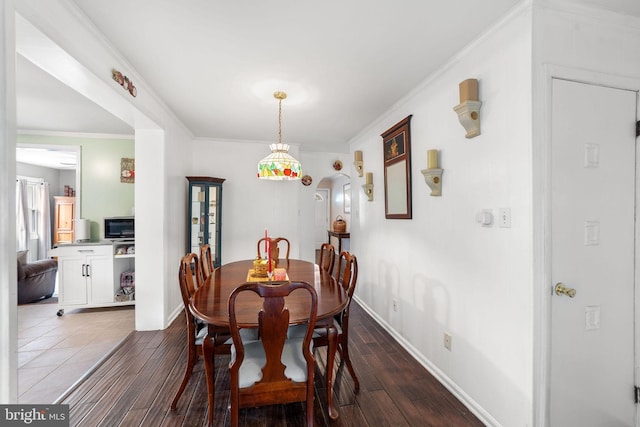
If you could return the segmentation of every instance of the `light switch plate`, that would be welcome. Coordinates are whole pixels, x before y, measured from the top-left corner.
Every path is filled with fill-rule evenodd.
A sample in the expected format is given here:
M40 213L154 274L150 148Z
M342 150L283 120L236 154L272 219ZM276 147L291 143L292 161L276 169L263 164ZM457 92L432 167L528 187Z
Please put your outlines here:
M600 221L585 221L584 226L584 246L590 246L599 245L600 241L599 242Z
M598 168L600 163L599 150L599 144L587 143L589 144L585 144L584 167L587 168Z
M499 211L499 216L498 220L499 222L499 226L502 228L510 228L511 226L511 209L509 208L500 208Z
M587 331L592 330L596 330L600 328L600 305L594 305L590 306L585 306L585 328Z

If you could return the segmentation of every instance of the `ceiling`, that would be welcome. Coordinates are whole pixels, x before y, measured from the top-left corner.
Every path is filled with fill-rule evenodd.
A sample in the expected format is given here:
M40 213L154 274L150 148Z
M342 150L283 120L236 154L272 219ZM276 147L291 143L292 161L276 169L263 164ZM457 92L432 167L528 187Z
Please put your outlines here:
M301 151L348 152L348 142L392 107L490 26L505 15L522 0L460 1L429 0L376 1L364 0L308 2L288 0L241 2L202 0L179 2L172 0L74 0L78 7L124 58L126 62L118 65L124 74L142 76L146 85L137 84L138 92L150 87L190 131L194 137L254 141L274 141L278 137L278 106L272 92L283 89L289 96L283 103L282 142L299 145ZM18 129L25 130L133 134L130 127L19 56L17 65ZM578 0L583 4L601 6L616 12L640 16L640 2L636 0ZM456 89L452 88L452 103L457 100Z
M18 146L16 149L16 161L20 163L25 163L60 170L75 170L77 166L77 152L60 147L30 146Z

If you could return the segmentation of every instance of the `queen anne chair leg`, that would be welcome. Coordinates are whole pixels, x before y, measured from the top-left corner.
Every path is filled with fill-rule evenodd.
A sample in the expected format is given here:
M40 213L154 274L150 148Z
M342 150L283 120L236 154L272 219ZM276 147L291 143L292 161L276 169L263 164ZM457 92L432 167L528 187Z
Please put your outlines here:
M203 342L203 354L208 395L208 409L207 416L208 426L213 426L213 421L215 397L215 376L214 353L214 340L208 333Z
M333 371L338 337L336 328L333 325L327 328L328 338L327 365L326 378L327 382L326 386L328 390L331 390L333 386ZM340 416L331 399L331 395L329 392L327 404L330 419L336 420Z
M354 388L355 392L359 392L360 386L359 381L357 377L351 361L350 359L348 347L348 327L346 327L348 322L345 318L343 320L345 326L342 337L338 346L338 350L341 357L345 362L348 370L354 382Z
M188 352L188 357L187 364L183 378L179 388L171 404L171 410L176 410L178 402L181 396L184 391L189 380L194 367L198 357L194 348L189 345Z

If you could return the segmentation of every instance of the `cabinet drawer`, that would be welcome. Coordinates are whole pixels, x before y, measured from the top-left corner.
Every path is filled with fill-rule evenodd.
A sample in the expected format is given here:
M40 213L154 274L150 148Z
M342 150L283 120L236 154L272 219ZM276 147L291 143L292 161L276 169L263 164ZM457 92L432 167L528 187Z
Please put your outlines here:
M112 246L110 245L71 245L67 246L60 246L51 250L49 254L51 256L62 257L69 256L94 255L98 255L111 256Z

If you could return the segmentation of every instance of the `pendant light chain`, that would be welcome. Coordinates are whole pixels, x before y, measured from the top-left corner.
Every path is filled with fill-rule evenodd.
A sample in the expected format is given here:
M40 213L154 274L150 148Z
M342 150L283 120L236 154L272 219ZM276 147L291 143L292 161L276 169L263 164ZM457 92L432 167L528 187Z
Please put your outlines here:
M287 98L287 96L286 92L278 91L277 91L273 93L274 98L275 98L279 100L278 120L278 144L282 144L282 101Z
M279 131L278 132L278 143L281 144L282 142L282 98L279 98L279 110L278 127Z

